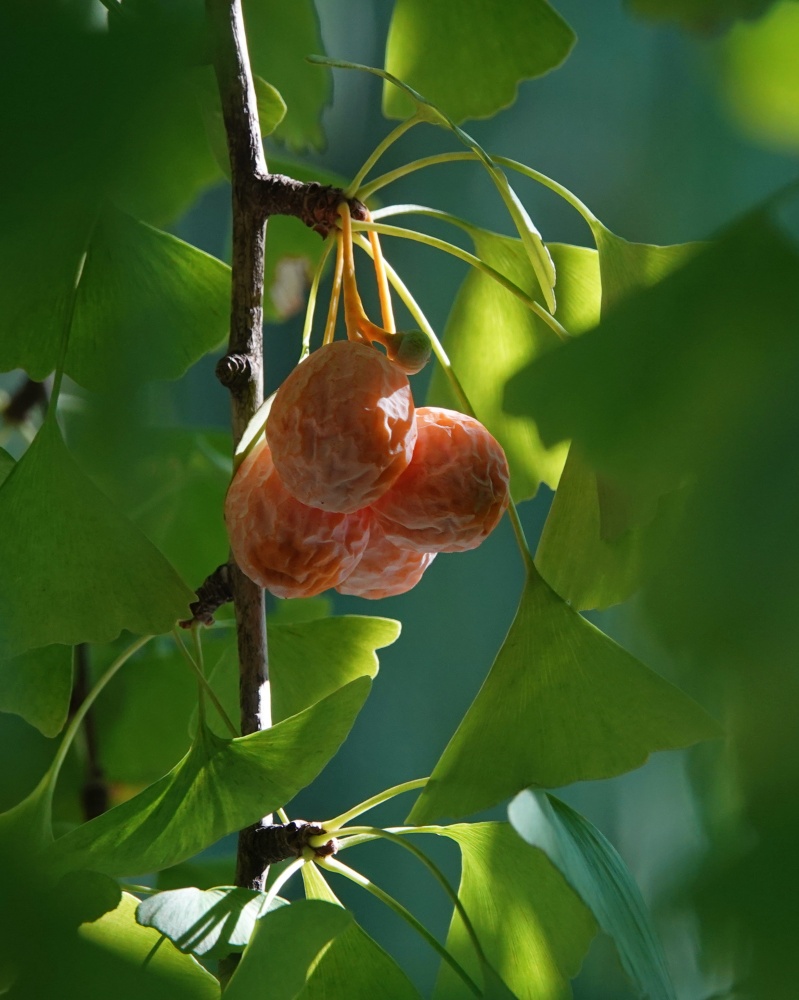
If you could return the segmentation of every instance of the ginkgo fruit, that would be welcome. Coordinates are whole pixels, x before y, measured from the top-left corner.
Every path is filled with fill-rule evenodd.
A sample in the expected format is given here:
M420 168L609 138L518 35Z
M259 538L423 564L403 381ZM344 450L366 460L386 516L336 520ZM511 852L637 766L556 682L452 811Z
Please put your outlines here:
M382 495L408 466L416 439L415 411L409 383L405 373L376 348L349 340L333 342L318 349L296 367L278 390L265 428L274 464L289 494L306 505L337 513L352 513L365 507Z
M456 411L435 407L421 407L416 410L417 438L411 462L390 489L372 505L372 511L388 540L397 545L413 548L420 552L456 552L477 547L497 525L509 502L509 470L503 448L478 420Z
M362 556L369 538L370 518L366 511L350 514L325 511L302 504L287 491L275 468L268 443L262 439L245 459L235 474L225 501L225 517L233 555L241 570L256 583L281 598L310 597L336 586L349 576Z
M419 552L413 549L397 545L387 539L379 525L372 523L369 541L362 557L353 570L336 589L342 594L372 599L396 596L412 589L420 580L423 574L435 557L434 552Z

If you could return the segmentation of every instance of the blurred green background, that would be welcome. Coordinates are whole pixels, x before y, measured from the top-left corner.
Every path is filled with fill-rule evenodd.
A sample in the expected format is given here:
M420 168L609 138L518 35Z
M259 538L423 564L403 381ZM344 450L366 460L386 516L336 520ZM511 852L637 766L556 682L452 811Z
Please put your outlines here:
M669 22L646 20L620 5L561 0L556 7L577 33L578 43L562 68L520 87L517 103L493 120L468 123L467 128L487 150L519 159L567 185L614 231L629 240L666 244L706 238L796 176L799 122L799 4L779 3L760 21L693 34ZM400 641L380 654L381 673L351 737L320 779L291 805L291 815L314 819L335 814L381 788L429 773L484 677L514 615L522 582L522 569L507 520L482 548L466 554L440 556L413 592L378 604L334 595L335 613L383 615L403 622ZM715 826L736 809L735 794L722 778L719 747L700 747L687 752L658 755L633 775L565 790L562 796L600 827L630 866L656 916L679 997L698 1000L730 990L728 959L708 968L696 917L680 898ZM390 126L380 114L381 84L376 78L338 72L324 122L326 148L310 159L316 168L350 178ZM475 166L460 164L415 174L383 193L387 200L441 207L489 229L512 232L495 193ZM228 401L212 372L221 351L204 359L177 383L159 383L130 401L142 424L227 429ZM635 602L588 616L635 654L721 715L726 695L710 671L695 676L686 660L662 651ZM391 6L370 0L327 0L318 6L325 48L329 56L382 66ZM412 289L436 330L441 331L465 270L458 262L415 244L384 241L386 255ZM443 898L407 855L381 843L360 851L358 866L417 912L443 938L451 911ZM426 992L432 986L438 961L391 915L348 885L335 886L370 931L395 955ZM52 750L47 740L14 715L0 715L0 745L5 758L16 762L0 776L1 804L10 805L34 784ZM209 188L169 230L222 259L228 259L230 214L227 184ZM516 186L545 240L590 245L590 234L578 216L548 191L520 183ZM599 939L574 989L582 1000L622 1000L631 995L610 947ZM266 391L276 388L297 359L303 313L266 329ZM379 171L452 146L446 134L423 125L390 149ZM543 525L552 495L545 487L519 511L533 547ZM456 878L457 857L452 845L426 844ZM403 802L376 814L375 821L399 824L405 815ZM423 401L428 373L413 379L417 402ZM286 150L269 141L266 152L283 160ZM17 379L2 375L0 388L13 389ZM227 842L214 853L222 857L234 848ZM489 816L504 819L504 807Z

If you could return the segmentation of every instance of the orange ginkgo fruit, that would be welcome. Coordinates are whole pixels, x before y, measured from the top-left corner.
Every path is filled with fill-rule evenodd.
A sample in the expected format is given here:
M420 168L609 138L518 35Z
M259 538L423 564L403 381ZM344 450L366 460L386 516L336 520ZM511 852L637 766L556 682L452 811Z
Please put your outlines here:
M267 442L262 440L245 459L235 474L225 501L225 516L232 552L241 570L256 583L281 598L311 597L339 584L352 572L366 548L370 529L370 517L366 511L350 515L325 511L302 504L289 494L275 469Z
M397 545L388 540L377 523L373 521L368 544L361 559L350 574L336 589L342 594L374 599L399 595L412 589L420 580L423 574L435 557L434 552L419 552L413 549Z
M376 348L350 340L333 342L317 350L295 368L276 393L265 430L276 468L288 492L302 503L328 511L351 513L367 506L383 494L409 464L416 437L413 400L407 376Z
M504 451L496 440L478 420L456 411L435 407L421 407L416 410L417 438L411 463L388 492L373 504L372 511L388 539L398 545L414 548L418 551L450 552L463 551L477 547L497 525L509 502L509 470Z

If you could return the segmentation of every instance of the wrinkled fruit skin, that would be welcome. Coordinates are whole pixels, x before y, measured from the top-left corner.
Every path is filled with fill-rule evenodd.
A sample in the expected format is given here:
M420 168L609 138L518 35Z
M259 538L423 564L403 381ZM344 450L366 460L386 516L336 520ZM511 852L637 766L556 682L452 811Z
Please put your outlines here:
M333 512L350 513L363 509L383 494L407 467L415 446L416 432L414 405L407 376L375 348L353 341L337 341L316 350L290 374L276 394L265 431L276 468L288 492L303 504Z
M373 504L372 511L387 538L395 544L413 548L420 552L459 552L477 547L497 525L509 502L509 469L503 449L480 422L459 412L437 407L421 407L416 410L417 439L411 463L389 491Z
M342 594L371 599L396 596L412 589L420 580L424 572L436 556L434 552L418 552L412 549L398 546L387 539L377 523L373 523L368 544L360 561L352 572L336 589Z
M249 578L280 598L311 597L340 584L354 569L365 549L369 538L370 520L367 512L349 515L324 511L304 505L289 494L276 472L268 445L263 439L247 457L236 472L225 501L225 517L232 550L238 565Z

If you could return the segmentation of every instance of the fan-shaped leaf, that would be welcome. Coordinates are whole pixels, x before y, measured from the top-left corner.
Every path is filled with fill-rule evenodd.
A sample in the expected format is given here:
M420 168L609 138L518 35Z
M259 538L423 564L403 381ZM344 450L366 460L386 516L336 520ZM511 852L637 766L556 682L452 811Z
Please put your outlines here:
M469 0L453 5L446 0L399 0L395 3L387 40L386 69L428 96L457 122L470 118L489 117L515 100L519 83L526 79L543 75L564 61L576 40L574 33L545 0L516 0L499 4L478 0ZM401 118L413 113L413 106L406 96L389 86L384 86L383 111L388 117Z
M13 528L0 535L0 562L5 568L0 583L1 656L8 658L33 647L54 643L109 642L124 629L137 634L157 634L169 630L178 618L186 616L191 594L159 551L113 507L109 500L83 475L65 446L54 416L44 423L34 442L0 489L0 522Z
M719 735L718 727L696 703L635 659L561 600L540 578L533 578L527 583L514 621L484 684L437 765L409 817L409 823L424 823L439 816L461 816L491 806L528 786L555 787L577 781L605 778L639 767L653 751L681 747Z
M72 648L64 645L50 645L30 650L9 660L0 660L0 711L15 713L40 730L45 736L52 737L58 734L66 722L72 690L73 662Z

